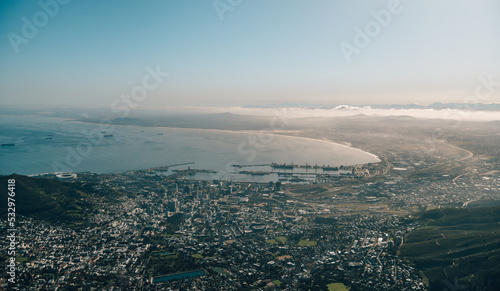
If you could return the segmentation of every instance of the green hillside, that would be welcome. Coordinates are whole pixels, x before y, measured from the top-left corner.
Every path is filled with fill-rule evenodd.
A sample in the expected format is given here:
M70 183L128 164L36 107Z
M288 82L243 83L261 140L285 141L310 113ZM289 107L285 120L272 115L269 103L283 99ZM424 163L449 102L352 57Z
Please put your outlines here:
M483 206L481 207L442 209L436 209L421 213L416 220L424 226L406 235L403 246L399 249L399 254L415 263L416 267L423 271L429 280L431 290L442 290L453 288L460 290L499 290L500 286L500 206Z
M0 203L0 212L2 217L5 218L7 213L7 183L8 179L15 179L15 193L16 215L23 215L52 222L57 222L69 224L79 224L84 222L88 213L94 210L93 206L88 199L90 195L88 190L79 185L50 179L34 178L18 175L0 176L0 200L5 202Z

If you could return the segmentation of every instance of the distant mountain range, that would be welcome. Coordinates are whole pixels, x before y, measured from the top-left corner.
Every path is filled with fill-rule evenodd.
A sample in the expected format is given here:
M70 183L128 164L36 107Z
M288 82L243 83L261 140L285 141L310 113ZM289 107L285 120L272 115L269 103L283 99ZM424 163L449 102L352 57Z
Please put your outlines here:
M450 109L471 110L500 110L500 104L495 103L489 104L482 104L478 103L474 104L464 103L438 103L440 102L424 106L415 104L403 105L370 105L370 107L375 108L384 108L407 109Z
M477 104L461 103L442 103L439 102L428 105L408 104L392 104L388 105L378 104L356 105L356 106L344 104L336 105L317 104L299 103L287 103L264 105L244 105L243 108L300 108L323 109L361 109L365 108L382 109L449 109L472 110L496 110L500 111L500 103L485 104L475 103Z
M374 109L452 109L467 110L490 111L500 111L500 103L485 104L451 103L438 103L428 105L408 104L391 104L387 105L379 104L355 105L341 104L334 105L330 104L287 103L260 105L244 105L240 108L255 109L299 108L310 109L328 109L349 110ZM3 106L0 109L0 115L35 115L75 119L83 121L88 121L92 119L99 119L111 117L119 117L108 107L84 108L56 107ZM202 115L209 118L211 114L207 112L198 112L197 108L193 107L192 112L184 108L177 112L174 107L167 111L159 109L152 110L142 109L136 109L130 110L130 116L121 121L127 123L126 119L138 117L164 117L168 115L171 117L188 116L191 118ZM224 107L214 107L212 113L223 115ZM228 107L226 111L232 111ZM233 109L238 107L231 107Z

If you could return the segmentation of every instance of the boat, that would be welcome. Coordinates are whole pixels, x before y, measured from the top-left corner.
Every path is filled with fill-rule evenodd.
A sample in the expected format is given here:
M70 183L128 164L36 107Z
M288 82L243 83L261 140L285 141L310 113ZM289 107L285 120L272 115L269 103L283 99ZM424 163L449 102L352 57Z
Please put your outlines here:
M13 143L3 143L5 144L1 144L1 146L15 146L15 144Z
M267 175L271 174L269 172L257 171L239 171L239 174L247 174L260 176Z
M337 171L340 169L337 167L324 166L323 169L325 171Z
M294 167L293 163L290 165L285 164L287 163L282 164L272 163L271 166L272 168L285 169L293 169Z

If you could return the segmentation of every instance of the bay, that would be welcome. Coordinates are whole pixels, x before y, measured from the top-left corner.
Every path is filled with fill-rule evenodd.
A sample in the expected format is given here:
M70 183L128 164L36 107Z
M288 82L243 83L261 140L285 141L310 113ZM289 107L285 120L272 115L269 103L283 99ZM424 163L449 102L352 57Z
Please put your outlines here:
M172 169L183 168L207 169L229 174L233 169L231 165L255 165L276 163L341 166L370 163L380 161L375 155L329 141L259 132L194 129L159 127L120 126L112 125L108 128L100 128L98 124L85 123L58 118L34 116L0 115L0 158L0 175L6 175L14 173L28 175L58 172L82 172L107 173L120 172L189 163L189 165L171 167ZM16 144L11 147L5 144Z

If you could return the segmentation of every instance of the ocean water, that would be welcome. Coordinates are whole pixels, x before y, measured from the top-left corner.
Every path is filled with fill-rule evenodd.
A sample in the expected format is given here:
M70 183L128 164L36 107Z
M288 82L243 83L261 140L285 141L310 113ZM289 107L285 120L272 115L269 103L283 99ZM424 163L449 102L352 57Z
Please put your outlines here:
M379 161L377 157L363 151L327 141L263 133L232 131L129 126L91 124L57 118L34 116L14 116L0 115L0 144L14 144L14 146L0 146L0 174L5 175L14 173L26 175L59 172L82 172L86 171L98 173L120 172L189 163L190 165L171 167L172 169L185 168L214 170L228 173L234 170L231 165L251 165L275 163L322 165L332 166L362 164Z

